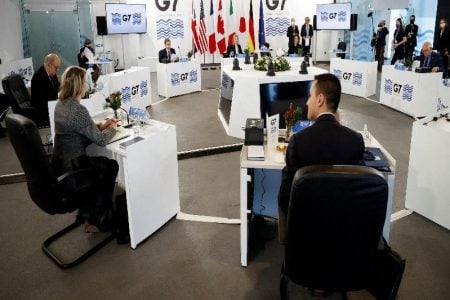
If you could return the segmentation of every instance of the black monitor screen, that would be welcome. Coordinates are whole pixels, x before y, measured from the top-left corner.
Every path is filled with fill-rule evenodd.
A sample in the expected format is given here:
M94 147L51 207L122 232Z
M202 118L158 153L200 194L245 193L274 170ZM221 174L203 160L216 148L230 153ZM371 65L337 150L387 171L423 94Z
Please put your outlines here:
M288 82L280 83L260 84L260 104L261 118L265 119L267 114L270 116L276 114L280 114L280 119L279 128L286 128L284 117L283 119L283 114L288 110L290 103L293 103L294 107L299 106L302 108L302 119L307 120L307 110L306 103L308 99L313 80L309 81Z

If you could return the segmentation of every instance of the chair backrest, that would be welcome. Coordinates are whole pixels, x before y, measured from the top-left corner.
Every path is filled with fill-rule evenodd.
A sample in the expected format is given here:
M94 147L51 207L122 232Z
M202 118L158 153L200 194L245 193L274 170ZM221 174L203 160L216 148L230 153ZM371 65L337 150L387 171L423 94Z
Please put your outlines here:
M385 218L388 194L388 187L386 181L381 173L372 168L360 166L311 166L298 169L293 181L287 219L287 235L285 251L285 273L293 282L308 287L316 289L342 291L359 290L367 287Z
M23 109L27 108L31 106L31 101L30 96L23 80L21 76L17 74L13 74L6 77L2 80L2 85L5 93L12 108L13 112L18 113Z
M29 193L32 199L41 209L50 214L53 214L61 212L59 205L61 198L58 194L56 185L57 179L53 173L42 143L38 130L34 122L24 116L16 114L11 114L6 117L5 121L9 138L23 169L26 176Z

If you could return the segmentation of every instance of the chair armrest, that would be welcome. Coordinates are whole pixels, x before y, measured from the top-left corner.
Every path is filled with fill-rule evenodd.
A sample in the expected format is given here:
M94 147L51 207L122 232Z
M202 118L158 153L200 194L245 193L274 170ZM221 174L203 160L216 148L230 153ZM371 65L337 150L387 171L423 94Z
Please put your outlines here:
M62 193L68 195L85 191L92 187L96 181L94 170L90 168L86 169L81 169L67 172L63 174L57 178L57 184Z

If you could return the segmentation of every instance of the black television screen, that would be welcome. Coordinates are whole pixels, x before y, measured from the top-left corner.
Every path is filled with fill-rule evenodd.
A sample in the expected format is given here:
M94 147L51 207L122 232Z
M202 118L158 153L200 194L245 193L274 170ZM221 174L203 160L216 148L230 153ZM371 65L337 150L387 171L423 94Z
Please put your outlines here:
M291 102L295 106L300 106L302 109L302 119L307 120L307 108L306 103L308 99L313 81L310 81L304 81L290 82L276 83L260 84L260 104L261 118L265 119L267 114L270 116L276 114L280 114L280 119L279 128L286 128L285 122L283 115L288 109Z
M146 4L126 4L106 3L105 5L108 34L115 34L138 33L147 33Z

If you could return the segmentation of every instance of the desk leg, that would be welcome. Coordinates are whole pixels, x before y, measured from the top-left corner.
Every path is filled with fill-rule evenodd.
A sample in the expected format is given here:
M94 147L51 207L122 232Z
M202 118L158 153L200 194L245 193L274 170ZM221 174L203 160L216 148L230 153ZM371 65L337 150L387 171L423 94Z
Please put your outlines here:
M248 211L247 202L247 183L252 180L247 173L247 168L241 168L240 171L240 217L241 221L240 226L240 240L241 266L246 267L247 265L248 239L247 217Z
M386 212L386 216L384 225L383 230L383 235L387 242L388 241L389 241L390 232L391 218L393 203L394 192L395 182L395 175L391 174L387 175L388 191L388 200Z

